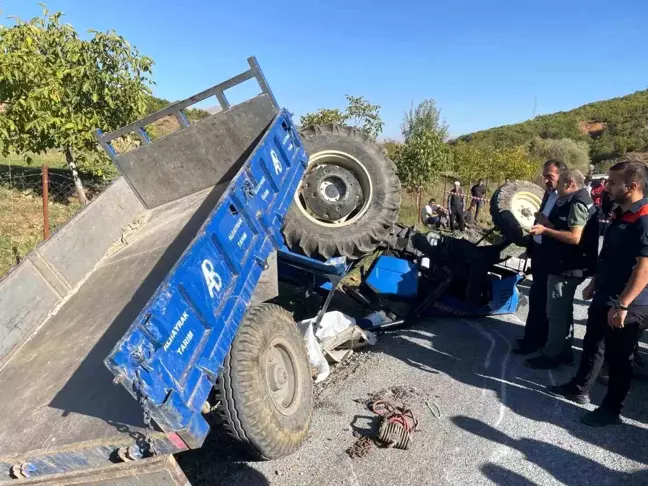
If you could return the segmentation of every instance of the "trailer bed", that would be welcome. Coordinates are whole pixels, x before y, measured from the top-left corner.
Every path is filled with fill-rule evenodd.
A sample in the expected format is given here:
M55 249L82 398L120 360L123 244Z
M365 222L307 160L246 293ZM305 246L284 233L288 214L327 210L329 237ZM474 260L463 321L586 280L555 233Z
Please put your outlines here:
M0 390L3 412L0 416L0 462L9 462L10 457L24 455L31 451L53 449L90 441L115 442L126 434L143 434L142 409L123 387L112 385L113 376L103 362L197 233L227 184L223 184L143 213L134 220L140 227L123 236L126 242L117 241L75 294L13 356L0 371Z

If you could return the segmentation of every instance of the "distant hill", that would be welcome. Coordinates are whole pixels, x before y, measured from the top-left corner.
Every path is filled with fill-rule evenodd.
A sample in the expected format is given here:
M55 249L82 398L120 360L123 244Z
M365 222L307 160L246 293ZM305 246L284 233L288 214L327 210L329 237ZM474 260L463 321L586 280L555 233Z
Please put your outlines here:
M501 146L516 146L527 143L537 137L548 139L556 139L567 138L586 141L590 147L590 155L594 163L619 157L628 152L648 152L648 90L642 90L629 95L608 100L587 104L573 110L540 116L521 123L493 128L461 136L457 140L480 143L489 143Z

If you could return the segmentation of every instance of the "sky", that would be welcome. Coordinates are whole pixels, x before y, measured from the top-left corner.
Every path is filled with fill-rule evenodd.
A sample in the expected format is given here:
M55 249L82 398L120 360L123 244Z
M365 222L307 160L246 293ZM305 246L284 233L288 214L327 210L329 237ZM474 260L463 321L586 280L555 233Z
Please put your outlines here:
M435 99L454 136L525 120L537 114L568 110L582 104L623 95L648 87L648 0L444 0L305 0L297 1L207 0L48 0L48 8L66 13L64 19L79 31L113 29L155 61L153 94L171 100L181 100L248 69L246 58L255 55L279 103L296 116L322 108L345 108L345 94L360 96L381 107L380 114L385 123L383 138L399 139L401 118L410 105L428 98ZM32 0L0 0L2 13L27 18L40 14L41 8ZM257 93L252 81L226 93L232 102L241 101ZM217 105L215 98L205 105Z

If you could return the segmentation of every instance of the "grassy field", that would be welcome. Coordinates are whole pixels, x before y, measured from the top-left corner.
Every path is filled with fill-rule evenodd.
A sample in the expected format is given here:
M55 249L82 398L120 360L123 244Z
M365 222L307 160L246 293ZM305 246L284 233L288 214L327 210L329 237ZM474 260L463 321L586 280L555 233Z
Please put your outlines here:
M77 200L71 175L61 154L54 153L35 157L32 164L28 164L21 158L0 158L0 277L21 260L43 240L43 230L44 224L42 190L42 174L41 167L46 163L49 167L49 202L48 206L50 235L70 219L81 207ZM90 198L98 194L109 181L88 175L80 174Z

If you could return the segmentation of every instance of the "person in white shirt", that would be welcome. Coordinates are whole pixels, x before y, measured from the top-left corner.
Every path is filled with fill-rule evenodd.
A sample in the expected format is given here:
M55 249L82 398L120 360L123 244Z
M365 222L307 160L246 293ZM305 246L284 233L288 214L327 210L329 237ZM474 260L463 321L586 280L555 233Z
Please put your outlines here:
M527 254L531 257L532 281L529 297L529 310L525 326L524 338L518 339L518 347L513 351L517 354L531 354L541 349L546 343L548 332L548 323L546 311L548 274L546 262L550 255L546 255L542 248L542 235L536 235L528 239ZM548 217L555 205L558 195L556 190L561 172L567 169L566 163L558 160L553 159L546 161L543 167L543 174L546 190L535 224L550 225Z

